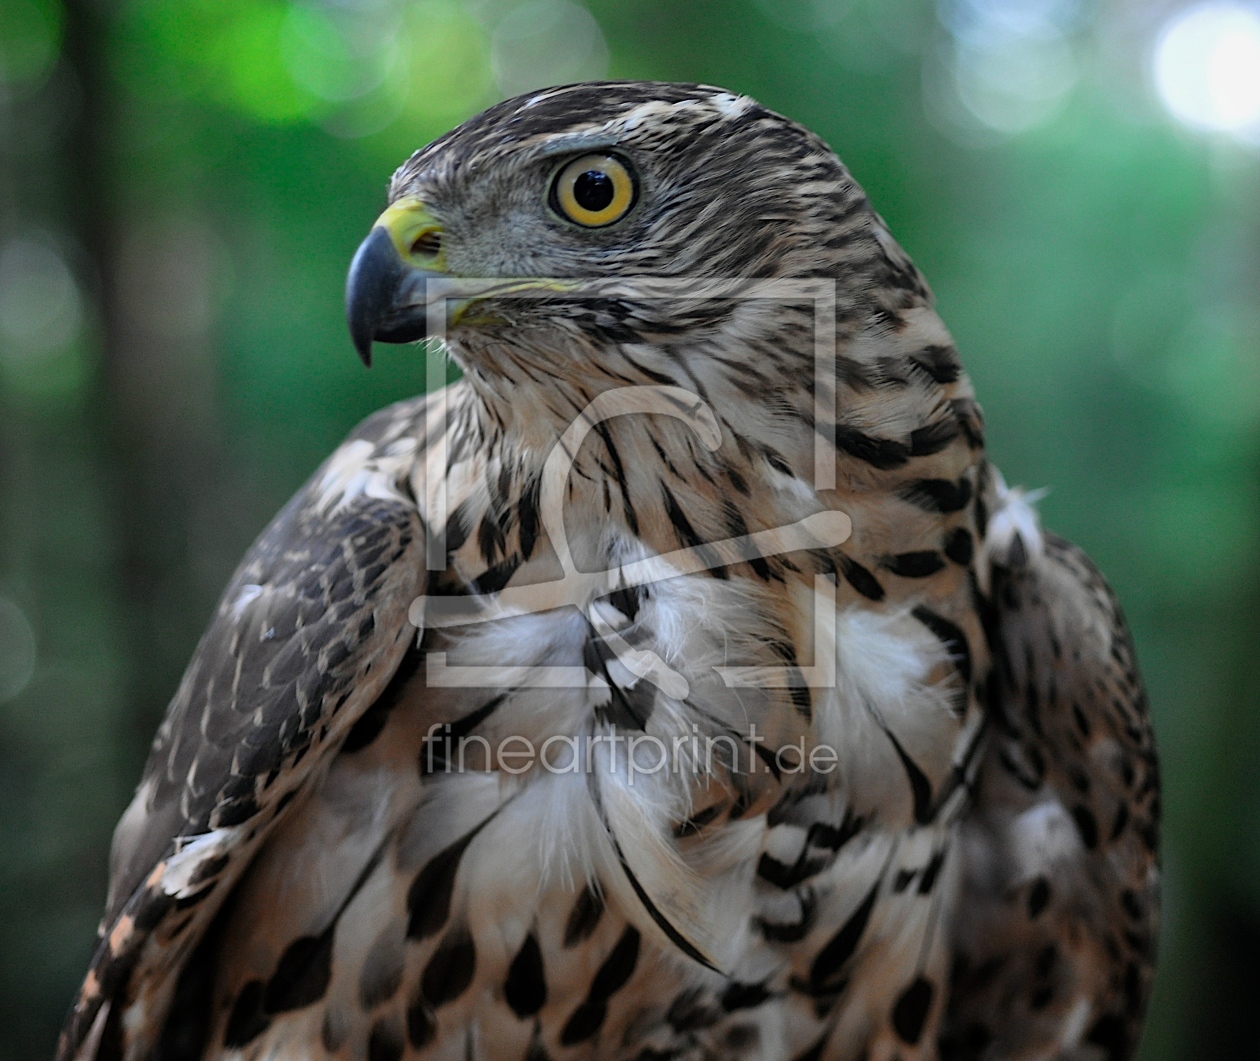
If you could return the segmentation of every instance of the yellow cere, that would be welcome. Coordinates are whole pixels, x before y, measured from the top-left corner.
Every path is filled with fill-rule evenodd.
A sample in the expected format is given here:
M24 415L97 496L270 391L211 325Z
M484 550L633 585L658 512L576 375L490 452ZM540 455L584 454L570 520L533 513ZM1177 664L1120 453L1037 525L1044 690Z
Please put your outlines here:
M566 165L559 175L554 186L555 204L567 218L584 227L599 227L613 223L625 215L633 204L635 196L634 180L623 162L613 156L592 154L578 158Z
M402 260L418 266L439 271L444 268L444 256L442 250L442 226L429 213L425 205L416 198L404 197L389 206L377 219L376 226L386 229Z

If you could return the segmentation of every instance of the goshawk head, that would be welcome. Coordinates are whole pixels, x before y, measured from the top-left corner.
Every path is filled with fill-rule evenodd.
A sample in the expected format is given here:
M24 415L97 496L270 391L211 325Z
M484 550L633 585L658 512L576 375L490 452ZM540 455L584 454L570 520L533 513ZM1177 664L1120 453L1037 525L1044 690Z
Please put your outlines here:
M706 85L608 81L545 89L497 104L416 153L392 177L387 208L354 259L347 286L348 317L356 348L369 362L372 340L404 343L438 331L476 387L495 393L560 384L585 395L619 383L652 383L654 369L634 351L645 349L693 362L741 361L746 372L800 375L791 359L812 354L812 307L785 307L781 298L691 297L704 281L731 278L813 278L834 283L839 329L929 302L926 286L835 154L814 134L746 97Z

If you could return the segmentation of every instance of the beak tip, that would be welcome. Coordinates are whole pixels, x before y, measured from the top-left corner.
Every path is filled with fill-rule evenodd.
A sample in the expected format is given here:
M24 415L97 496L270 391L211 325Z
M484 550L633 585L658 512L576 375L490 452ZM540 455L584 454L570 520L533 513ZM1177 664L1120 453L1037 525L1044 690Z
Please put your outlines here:
M355 326L357 322L351 321L351 339L356 352L366 368L372 368L372 348L373 338L370 329Z
M374 335L374 323L371 318L361 313L355 313L353 306L349 306L347 316L352 343L360 359L366 367L370 368L372 363L372 347Z
M425 276L434 275L424 270L409 266L400 258L388 231L377 224L357 250L351 263L346 284L346 318L353 345L364 365L370 368L372 363L372 345L374 340L394 343L407 342L424 337L426 320L424 289Z
M346 315L352 342L363 364L370 368L372 359L372 344L377 328L392 295L400 267L387 233L377 226L357 250L351 263L346 286Z

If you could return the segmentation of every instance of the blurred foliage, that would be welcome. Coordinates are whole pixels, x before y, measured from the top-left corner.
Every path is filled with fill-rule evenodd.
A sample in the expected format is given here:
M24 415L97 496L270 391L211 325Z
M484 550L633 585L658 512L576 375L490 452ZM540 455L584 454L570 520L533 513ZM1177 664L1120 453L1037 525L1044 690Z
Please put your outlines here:
M1256 1055L1260 1039L1248 1010L1260 977L1260 716L1257 699L1260 389L1260 168L1255 150L1177 129L1149 90L1145 66L1170 3L1120 0L594 0L124 0L0 0L0 1060L44 1059L89 952L104 892L109 833L137 777L152 732L232 566L268 517L359 417L423 386L423 355L411 348L381 350L370 374L356 362L341 321L344 267L383 203L387 176L410 152L506 92L597 75L703 80L748 93L818 131L835 146L932 282L986 407L992 452L1011 482L1051 487L1042 508L1047 524L1085 544L1117 586L1134 626L1161 739L1166 781L1167 919L1162 966L1144 1059Z

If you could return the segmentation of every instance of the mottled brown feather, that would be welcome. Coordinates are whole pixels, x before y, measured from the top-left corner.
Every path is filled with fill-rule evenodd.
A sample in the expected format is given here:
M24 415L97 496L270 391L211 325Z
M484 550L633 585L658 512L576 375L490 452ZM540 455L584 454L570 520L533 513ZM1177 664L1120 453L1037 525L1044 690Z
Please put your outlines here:
M109 900L100 942L83 989L71 1009L56 1055L64 1061L75 1058L104 1001L110 1002L115 1019L104 1030L122 1041L97 1047L123 1057L144 1056L154 1043L180 967L256 851L387 681L416 632L406 621L407 605L423 588L424 529L414 505L401 491L396 498L359 496L332 510L321 503L322 485L345 447L320 469L259 537L228 586L159 730L136 799L115 835ZM367 421L347 441L363 465L394 439L398 410L386 410ZM171 861L195 839L222 829L223 842L180 872L187 879L178 896L169 895ZM146 1020L135 1030L122 1028L118 1013L143 1002Z
M1111 588L1079 547L1047 533L1041 542L1021 540L994 569L990 621L995 663L993 691L994 735L976 786L975 805L962 825L967 870L955 933L955 964L941 1057L985 1061L1021 1057L1126 1060L1136 1051L1151 984L1159 925L1159 775L1149 714L1127 626ZM1019 858L1039 838L1043 844Z

